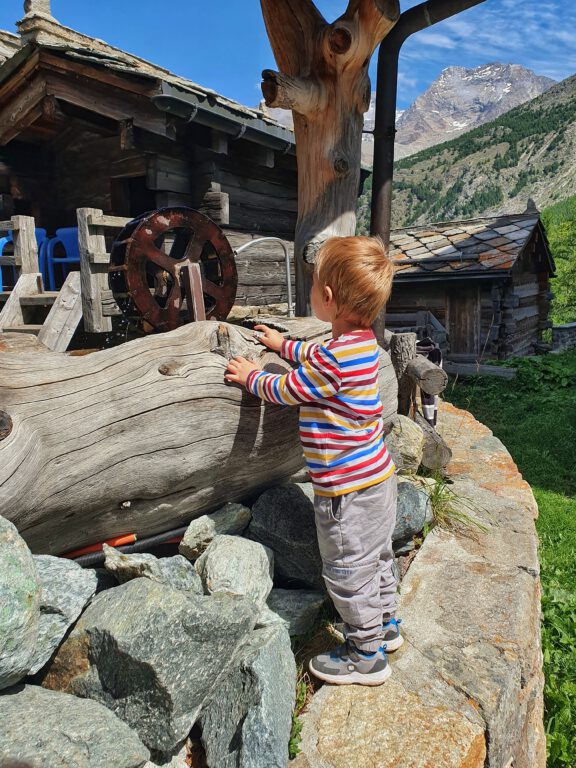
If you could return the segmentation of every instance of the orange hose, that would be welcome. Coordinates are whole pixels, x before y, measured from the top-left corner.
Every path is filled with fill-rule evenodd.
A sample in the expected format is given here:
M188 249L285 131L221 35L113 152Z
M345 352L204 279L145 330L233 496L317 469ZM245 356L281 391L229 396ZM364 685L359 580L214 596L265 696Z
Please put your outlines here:
M132 533L110 539L100 543L88 546L60 555L65 558L74 558L81 555L99 551L103 549L103 543L113 547L118 547L124 545L130 544L135 542L137 538L136 534Z

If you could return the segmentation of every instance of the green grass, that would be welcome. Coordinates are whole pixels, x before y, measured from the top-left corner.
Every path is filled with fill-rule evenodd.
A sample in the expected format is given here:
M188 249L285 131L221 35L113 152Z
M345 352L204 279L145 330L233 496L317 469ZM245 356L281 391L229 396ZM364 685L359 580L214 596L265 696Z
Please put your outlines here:
M551 317L555 324L561 324L576 321L576 194L542 211L542 221L545 227L552 255L556 265L556 276L551 283L551 287L554 294Z
M545 678L545 725L547 734L548 768L576 768L576 351L557 355L506 362L517 366L519 372L515 381L484 377L450 382L445 395L447 400L472 412L477 419L488 426L505 444L526 480L531 484L540 511L537 525L540 541L543 621L542 632Z

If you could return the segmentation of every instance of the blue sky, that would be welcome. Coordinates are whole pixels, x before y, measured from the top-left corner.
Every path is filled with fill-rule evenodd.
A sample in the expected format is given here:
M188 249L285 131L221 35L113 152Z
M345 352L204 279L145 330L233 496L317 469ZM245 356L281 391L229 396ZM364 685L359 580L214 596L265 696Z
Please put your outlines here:
M61 23L125 49L245 104L255 105L261 97L259 85L261 69L275 67L264 28L258 0L189 0L182 3L160 3L156 0L52 0L52 13ZM477 6L415 35L406 42L401 52L398 108L407 107L445 67L454 65L471 67L495 61L523 64L540 74L560 79L576 73L576 2L572 0L487 0ZM23 15L23 0L1 0L0 28L14 31L14 22ZM338 17L346 8L346 0L318 0L317 6L330 22ZM401 10L417 4L418 0L401 0ZM374 87L375 54L371 69Z

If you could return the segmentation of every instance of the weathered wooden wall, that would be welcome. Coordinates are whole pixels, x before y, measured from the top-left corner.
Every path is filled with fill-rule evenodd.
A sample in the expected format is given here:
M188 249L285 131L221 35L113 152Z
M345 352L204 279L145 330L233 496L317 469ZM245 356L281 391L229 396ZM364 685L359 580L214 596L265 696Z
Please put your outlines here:
M551 326L548 316L550 300L550 288L548 274L530 269L529 261L521 263L508 280L483 280L453 283L405 284L396 285L387 309L389 313L411 312L429 309L447 329L450 341L448 358L462 362L497 358L505 359L534 353L534 345L540 341L542 331Z
M273 235L282 237L292 255L297 202L294 160L278 154L266 155L265 150L250 157L249 146L242 147L239 142L224 155L197 145L188 157L181 148L171 156L165 153L121 149L118 138L82 135L74 137L57 153L33 146L29 157L20 147L16 153L9 150L13 188L20 197L20 207L33 208L38 226L43 226L53 233L57 227L76 226L76 208L87 205L117 216L133 216L151 209L168 205L188 205L203 211L223 227L234 249L257 236ZM279 244L264 243L238 256L239 283L236 303L258 305L287 302L287 294L284 254ZM292 283L294 287L294 269L292 265ZM267 159L274 167L264 165Z

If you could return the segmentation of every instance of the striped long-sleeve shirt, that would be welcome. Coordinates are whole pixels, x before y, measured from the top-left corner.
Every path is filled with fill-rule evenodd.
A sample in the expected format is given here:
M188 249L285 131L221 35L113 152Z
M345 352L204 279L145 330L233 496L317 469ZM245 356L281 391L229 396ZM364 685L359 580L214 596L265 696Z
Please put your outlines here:
M382 406L378 388L378 346L372 330L358 330L343 335L322 345L288 340L284 342L280 353L284 358L300 364L298 368L284 375L273 374L258 370L251 371L246 382L247 390L267 401L278 404L300 406L299 431L307 466L316 494L329 497L337 496L380 483L392 474L395 468L383 440Z

